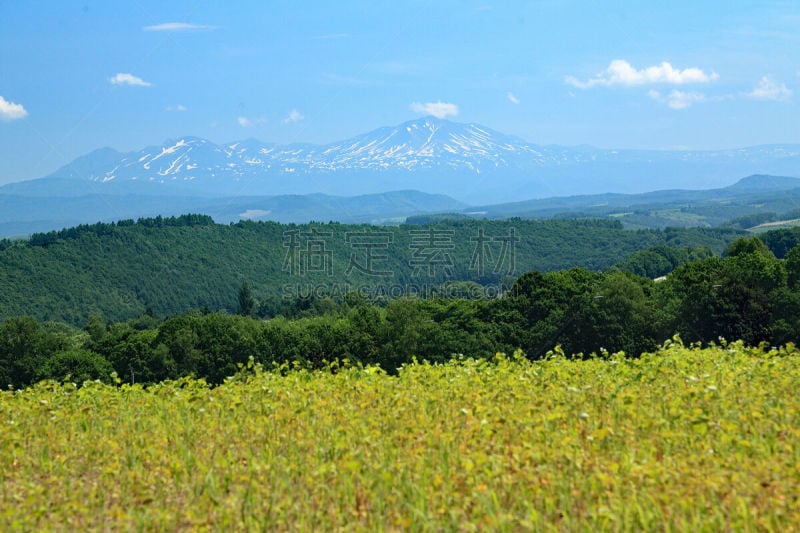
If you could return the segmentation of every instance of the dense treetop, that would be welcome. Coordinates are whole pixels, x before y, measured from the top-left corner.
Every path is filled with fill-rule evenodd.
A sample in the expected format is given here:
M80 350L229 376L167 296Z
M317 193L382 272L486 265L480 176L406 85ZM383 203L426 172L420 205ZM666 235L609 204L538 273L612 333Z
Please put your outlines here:
M546 272L579 266L596 272L613 266L636 251L645 255L633 258L620 268L649 277L661 276L685 260L721 253L730 241L743 234L741 230L700 228L627 231L616 221L580 220L447 220L428 225L377 226L311 223L300 225L253 221L220 226L204 215L121 221L117 223L86 225L31 237L29 241L0 241L0 318L27 315L41 321L55 320L82 326L91 313L98 313L108 320L120 321L137 317L149 309L161 317L194 308L235 312L239 305L237 290L245 282L264 307L261 314L272 314L278 301L305 296L341 296L355 289L369 296L387 299L424 292L447 281L475 281L497 295L518 276L531 270Z

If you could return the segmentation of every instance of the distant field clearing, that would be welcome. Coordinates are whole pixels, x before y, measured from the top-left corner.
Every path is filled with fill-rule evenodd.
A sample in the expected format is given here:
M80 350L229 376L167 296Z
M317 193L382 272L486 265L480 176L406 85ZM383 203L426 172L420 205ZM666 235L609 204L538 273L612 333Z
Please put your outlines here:
M772 230L779 229L783 227L794 227L800 225L800 219L793 219L789 220L786 220L764 223L753 227L748 229L747 231L755 233L761 233Z

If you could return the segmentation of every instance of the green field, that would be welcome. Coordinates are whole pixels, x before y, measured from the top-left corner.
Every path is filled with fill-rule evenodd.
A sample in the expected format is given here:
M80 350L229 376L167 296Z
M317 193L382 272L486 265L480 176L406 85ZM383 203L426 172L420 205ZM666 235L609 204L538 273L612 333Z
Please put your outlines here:
M673 341L657 353L630 360L620 355L580 361L556 353L538 362L500 356L490 362L460 358L444 365L411 364L392 377L375 368L333 366L323 370L249 368L215 389L191 378L148 387L44 382L28 390L0 392L0 529L7 531L354 530L753 531L787 531L800 522L800 353L794 347L766 352L736 344L697 350Z
M770 231L793 228L800 226L800 219L790 219L792 220L787 220L765 223L748 229L747 231L754 234L761 234Z

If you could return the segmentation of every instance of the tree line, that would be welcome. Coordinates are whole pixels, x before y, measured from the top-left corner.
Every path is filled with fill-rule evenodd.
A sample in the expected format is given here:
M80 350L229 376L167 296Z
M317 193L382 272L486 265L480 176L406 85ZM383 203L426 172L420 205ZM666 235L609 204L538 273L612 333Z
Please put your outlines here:
M531 359L541 358L559 344L565 353L585 356L623 351L632 357L653 349L677 333L687 342L716 343L741 339L751 345L782 345L800 339L800 246L794 246L781 259L759 238L740 238L729 245L722 257L706 255L679 265L661 282L629 271L648 267L653 256L640 253L640 265L629 258L622 266L597 273L581 267L547 272L530 271L515 279L499 297L489 298L470 291L469 281L451 290L433 290L419 297L371 301L356 291L336 298L311 296L264 305L255 289L242 281L232 296L238 303L234 312L195 310L158 318L152 308L133 320L113 321L93 313L80 329L58 322L41 322L28 317L13 317L0 322L0 384L21 387L42 379L109 379L113 372L126 383L149 383L189 375L205 378L211 384L221 383L251 357L262 365L300 364L315 368L344 358L355 364L379 364L390 373L414 357L438 363L458 354L483 358L520 348ZM652 254L670 255L674 252L656 248ZM258 316L268 306L270 313Z

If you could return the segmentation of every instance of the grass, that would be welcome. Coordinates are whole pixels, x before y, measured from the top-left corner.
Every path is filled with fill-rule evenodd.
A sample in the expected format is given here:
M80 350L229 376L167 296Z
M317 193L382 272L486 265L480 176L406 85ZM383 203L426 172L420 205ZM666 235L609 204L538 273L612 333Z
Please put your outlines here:
M577 361L557 353L539 363L501 356L492 362L460 359L444 365L412 364L390 377L378 369L332 365L327 371L248 368L221 386L211 389L201 381L186 379L149 387L44 382L25 391L0 392L0 529L7 531L145 530L388 530L717 531L722 530L787 531L800 522L800 354L793 347L769 352L736 344L697 350L673 341L657 353L630 360L619 356Z
M786 220L764 223L748 229L747 232L758 234L780 229L785 229L800 226L800 219L793 219L789 220Z

